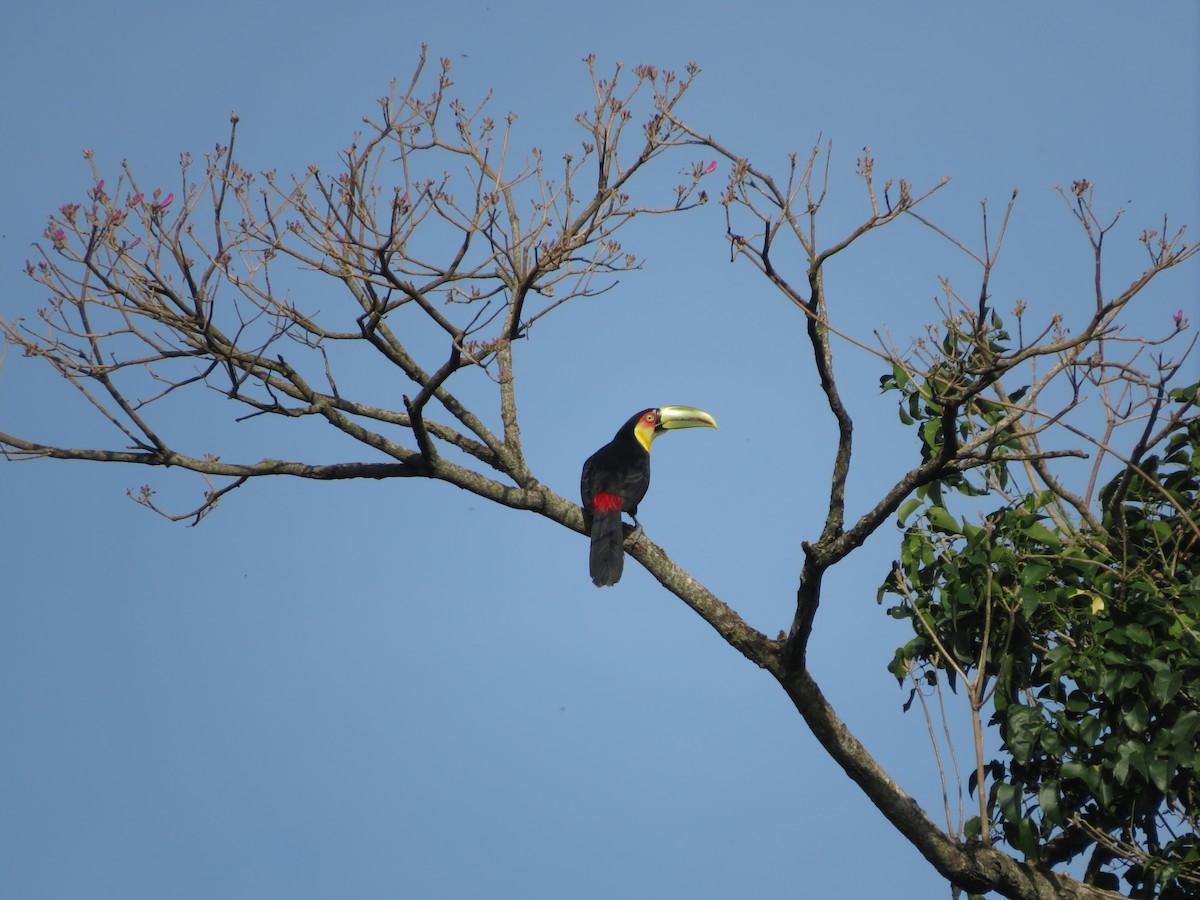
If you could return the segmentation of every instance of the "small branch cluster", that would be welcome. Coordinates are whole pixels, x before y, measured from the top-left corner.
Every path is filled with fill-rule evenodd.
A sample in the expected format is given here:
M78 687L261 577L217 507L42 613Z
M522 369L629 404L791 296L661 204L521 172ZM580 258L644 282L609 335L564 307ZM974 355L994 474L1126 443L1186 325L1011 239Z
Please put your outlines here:
M330 176L313 166L300 178L251 174L235 157L238 117L232 116L230 137L198 162L185 154L175 190L143 188L126 164L115 182L102 176L90 151L94 183L84 203L67 203L49 218L44 244L25 269L48 293L39 328L19 320L1 323L10 342L55 367L121 435L129 462L183 466L213 477L202 454L183 455L154 425L154 406L204 387L243 406L239 421L265 416L322 420L400 474L439 477L492 497L511 489L542 491L523 459L516 414L515 343L528 338L539 320L572 299L597 296L640 264L618 241L618 231L634 217L685 211L703 202L701 166L658 205L635 204L631 194L638 175L683 137L671 116L695 77L645 67L604 78L588 58L595 101L577 120L585 139L553 163L539 150L516 150L515 115L492 117L486 101L472 108L452 96L451 63L443 59L428 87L424 51L409 84L392 88ZM468 408L449 388L471 371L494 383L500 429L490 428L488 411ZM198 521L229 489L278 466L247 463L222 466L230 486L208 485L202 506L185 516ZM97 451L49 448L15 435L0 435L6 456L86 458ZM378 402L369 386L398 375L407 387L401 402ZM318 478L333 470L296 461L291 473ZM367 359L391 374L364 381L359 372ZM342 297L308 287L313 277L342 286Z

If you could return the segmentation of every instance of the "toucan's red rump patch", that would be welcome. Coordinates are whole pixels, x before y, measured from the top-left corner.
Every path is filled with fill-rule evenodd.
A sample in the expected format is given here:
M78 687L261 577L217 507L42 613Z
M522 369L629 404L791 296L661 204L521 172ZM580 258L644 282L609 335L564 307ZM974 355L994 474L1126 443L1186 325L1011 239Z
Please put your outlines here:
M621 512L623 505L621 498L617 495L606 493L598 493L593 498L593 507L595 512Z

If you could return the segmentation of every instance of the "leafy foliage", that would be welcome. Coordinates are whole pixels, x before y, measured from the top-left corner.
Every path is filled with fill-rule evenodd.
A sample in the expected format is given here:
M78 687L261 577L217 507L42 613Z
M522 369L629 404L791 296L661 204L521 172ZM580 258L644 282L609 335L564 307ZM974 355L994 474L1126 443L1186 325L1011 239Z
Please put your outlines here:
M955 516L942 494L947 485L969 495L981 492L958 475L926 487L899 511L902 522L920 511L904 531L899 561L881 591L902 598L888 612L913 623L915 637L895 654L889 669L902 681L914 673L923 684L967 682L975 715L988 708L1002 746L1000 756L985 761L981 749L968 788L980 792L985 777L991 782L980 802L984 818L967 821L965 831L988 842L997 836L1032 860L1052 867L1092 850L1084 880L1115 891L1120 871L1135 896L1200 897L1200 843L1195 812L1200 793L1200 555L1200 419L1195 412L1200 385L1169 393L1174 408L1158 454L1127 462L1098 493L1098 516L1085 523L1061 517L1053 490L1030 491L994 510ZM919 401L922 392L894 372L883 386L902 392L902 418L917 427L927 453L936 452L941 433L929 423L941 422L938 404ZM1006 462L991 462L990 485L1011 482ZM981 405L974 412L985 419L994 412ZM973 426L959 419L964 435Z

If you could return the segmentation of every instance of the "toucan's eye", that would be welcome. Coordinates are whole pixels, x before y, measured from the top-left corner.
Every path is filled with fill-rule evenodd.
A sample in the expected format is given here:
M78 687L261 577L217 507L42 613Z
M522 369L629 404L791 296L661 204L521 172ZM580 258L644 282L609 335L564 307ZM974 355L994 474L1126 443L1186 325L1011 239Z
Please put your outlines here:
M654 413L648 413L645 417L645 421L649 423L653 423L655 421L655 417Z

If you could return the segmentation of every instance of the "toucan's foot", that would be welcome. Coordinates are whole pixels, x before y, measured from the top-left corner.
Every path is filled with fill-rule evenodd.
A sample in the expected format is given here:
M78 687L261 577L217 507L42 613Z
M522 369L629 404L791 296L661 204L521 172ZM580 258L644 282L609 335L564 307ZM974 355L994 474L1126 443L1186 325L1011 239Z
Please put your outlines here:
M642 526L635 520L635 527L632 529L627 538L629 548L632 549L638 542L644 533Z

